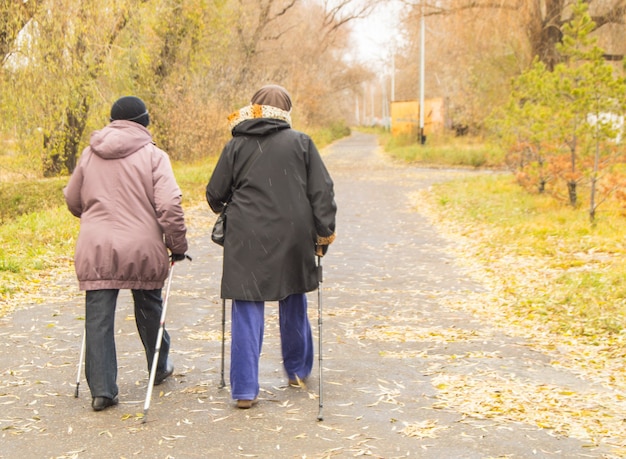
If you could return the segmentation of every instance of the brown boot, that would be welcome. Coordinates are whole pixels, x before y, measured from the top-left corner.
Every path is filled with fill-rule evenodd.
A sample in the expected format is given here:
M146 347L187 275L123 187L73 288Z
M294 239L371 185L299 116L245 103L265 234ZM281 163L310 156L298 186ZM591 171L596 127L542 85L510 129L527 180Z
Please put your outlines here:
M237 400L237 407L240 409L249 409L259 401L256 397L254 400Z
M291 386L296 387L300 387L306 389L306 378L300 378L296 375L294 375L294 379L289 378L288 384Z

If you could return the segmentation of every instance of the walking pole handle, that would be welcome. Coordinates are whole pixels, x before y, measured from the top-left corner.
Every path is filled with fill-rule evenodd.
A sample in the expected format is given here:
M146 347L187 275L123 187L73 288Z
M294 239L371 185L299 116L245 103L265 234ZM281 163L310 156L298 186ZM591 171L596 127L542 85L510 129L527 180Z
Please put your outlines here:
M323 268L321 262L321 256L317 256L317 267L318 281L319 283L323 283Z

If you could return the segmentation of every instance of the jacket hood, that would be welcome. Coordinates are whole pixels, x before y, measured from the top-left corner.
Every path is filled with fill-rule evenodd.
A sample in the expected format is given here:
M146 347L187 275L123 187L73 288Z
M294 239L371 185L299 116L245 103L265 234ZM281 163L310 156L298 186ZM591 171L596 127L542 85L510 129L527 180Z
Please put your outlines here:
M291 128L291 120L289 112L272 106L264 105L249 105L238 110L228 116L229 126L233 136L240 135L265 135L279 130Z
M104 159L116 159L128 156L139 150L148 144L152 143L152 137L149 131L143 126L133 121L121 120L113 121L101 130L96 131L91 135L90 144L91 149L95 154Z
M232 131L233 137L238 136L264 136L277 131L290 128L290 125L284 121L273 119L262 118L260 119L247 120L237 125Z

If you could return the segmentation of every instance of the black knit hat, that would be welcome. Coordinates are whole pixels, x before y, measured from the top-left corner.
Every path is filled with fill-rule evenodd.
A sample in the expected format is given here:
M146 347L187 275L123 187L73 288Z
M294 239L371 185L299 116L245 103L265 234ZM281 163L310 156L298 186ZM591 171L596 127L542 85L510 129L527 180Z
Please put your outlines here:
M118 99L112 106L110 116L110 121L119 120L126 120L133 121L147 127L149 124L149 114L144 102L140 98L133 96L126 96Z

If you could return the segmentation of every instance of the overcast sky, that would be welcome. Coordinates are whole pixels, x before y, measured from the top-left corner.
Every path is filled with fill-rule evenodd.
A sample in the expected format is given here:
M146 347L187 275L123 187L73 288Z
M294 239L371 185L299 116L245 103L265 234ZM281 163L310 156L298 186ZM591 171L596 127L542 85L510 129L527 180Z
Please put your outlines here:
M397 3L393 3L390 5L382 6L378 6L369 18L355 21L353 25L353 39L356 44L356 59L371 62L380 61L390 56L390 48L397 34L399 17L399 8L402 6Z

